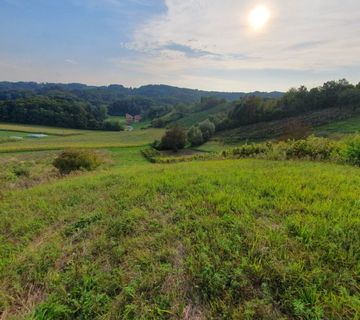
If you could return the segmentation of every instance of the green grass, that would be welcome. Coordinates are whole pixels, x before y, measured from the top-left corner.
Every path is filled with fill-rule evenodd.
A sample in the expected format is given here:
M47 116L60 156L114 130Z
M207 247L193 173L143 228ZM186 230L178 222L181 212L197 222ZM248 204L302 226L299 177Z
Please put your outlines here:
M14 136L21 137L25 137L29 134L28 133L15 131L10 131L0 130L0 138L6 138Z
M225 104L216 105L215 107L207 109L202 111L194 112L174 122L178 124L185 127L190 127L197 124L202 121L206 120L207 119L211 116L213 116L217 114L225 113L229 111L229 107L227 103L223 103Z
M355 117L353 118L341 121L334 122L317 128L315 130L318 135L327 136L335 136L339 135L350 134L358 132L360 132L360 117Z
M34 125L14 124L4 123L0 123L0 135L2 131L8 131L6 132L13 131L14 135L22 132L23 133L39 133L51 135L67 136L70 135L82 134L90 131L86 130L70 129L64 128L60 128L41 126Z
M134 130L138 130L143 128L147 128L150 126L151 122L150 120L143 120L143 121L136 123L135 122L130 124L128 124L134 128ZM107 121L114 122L118 121L119 122L123 125L126 126L128 125L124 116L109 116L107 120Z
M67 136L51 136L39 139L26 139L19 141L5 142L0 144L0 152L32 151L43 150L58 150L68 148L99 148L122 147L138 146L150 144L152 142L156 139L160 139L164 131L163 129L147 129L145 130L135 130L131 132L126 131L118 132L90 131L80 131L79 134Z
M359 279L360 265L360 168L308 162L280 162L256 160L236 160L181 163L173 165L153 165L142 160L137 148L125 149L109 150L114 160L113 168L48 183L26 190L16 190L5 194L0 204L0 309L7 319L81 319L360 319Z

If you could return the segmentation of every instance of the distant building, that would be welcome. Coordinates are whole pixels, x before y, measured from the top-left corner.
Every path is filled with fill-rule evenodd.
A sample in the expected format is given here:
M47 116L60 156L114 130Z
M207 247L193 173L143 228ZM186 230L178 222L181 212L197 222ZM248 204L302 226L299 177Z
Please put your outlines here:
M141 121L142 120L142 116L140 115L135 115L134 118L135 123L137 123Z
M133 123L133 122L137 123L141 121L143 119L141 115L137 115L133 116L129 114L126 114L126 120L128 124Z
M126 114L126 119L127 123L132 123L134 121L134 117L132 115L128 114Z

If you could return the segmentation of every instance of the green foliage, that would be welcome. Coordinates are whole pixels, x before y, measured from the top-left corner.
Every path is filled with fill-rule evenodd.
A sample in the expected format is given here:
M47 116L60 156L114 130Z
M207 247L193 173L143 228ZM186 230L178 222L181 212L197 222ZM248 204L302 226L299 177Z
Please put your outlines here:
M129 97L113 102L108 108L108 113L113 116L124 116L128 113L134 116L135 115L143 114L146 112L150 111L150 108L154 106L154 101L151 99L143 97Z
M199 123L199 129L201 130L204 142L205 141L207 141L214 135L215 131L215 124L213 123L208 119L205 120Z
M242 99L236 104L234 108L229 114L227 126L230 128L262 122L277 120L300 115L312 111L334 108L346 108L350 114L360 107L360 90L344 79L337 81L331 81L327 82L321 87L309 90L303 86L297 89L291 89L278 99L266 99L254 96L249 96Z
M103 126L103 130L108 131L124 131L124 128L120 121L105 121Z
M341 154L346 162L351 164L354 165L360 166L360 135L357 135L350 138L347 138L344 143L342 147L342 151Z
M187 137L186 132L184 128L178 126L174 126L166 131L165 135L162 137L160 145L160 149L165 150L173 150L175 153L179 150L184 148L187 142Z
M25 177L29 178L30 176L30 169L22 166L17 166L13 168L13 170L14 174L18 177Z
M224 157L250 157L276 160L297 159L320 161L329 161L341 163L347 163L355 165L360 165L360 140L358 135L351 137L342 141L334 141L329 139L312 136L305 139L297 140L290 140L282 142L274 143L269 142L265 143L259 143L245 144L239 147L225 151L222 153Z
M339 145L331 140L323 138L319 138L314 136L310 136L309 138L303 140L291 141L287 142L287 147L285 151L288 158L293 159L295 158L300 159L304 159L317 160L324 161L331 160L331 157L337 153L339 149Z
M100 129L106 116L106 108L94 106L86 102L80 101L71 96L66 98L59 96L45 96L39 95L23 99L0 101L0 121L18 123L44 125L69 128L90 129Z
M101 160L97 154L91 151L83 150L68 150L64 151L54 160L53 165L58 169L61 174L68 174L73 171L81 170L85 170L90 171L95 169L101 164Z
M153 163L157 162L156 161L156 158L160 156L160 152L153 148L146 148L148 149L144 149L141 151L143 156L149 161Z
M203 134L201 130L196 126L192 126L188 132L187 136L188 140L193 147L199 146L203 144L204 142Z
M252 143L254 144L245 144L239 147L233 149L229 151L225 151L222 153L225 157L231 155L231 156L246 157L254 157L259 155L263 155L267 153L272 149L272 145L270 144L258 144Z

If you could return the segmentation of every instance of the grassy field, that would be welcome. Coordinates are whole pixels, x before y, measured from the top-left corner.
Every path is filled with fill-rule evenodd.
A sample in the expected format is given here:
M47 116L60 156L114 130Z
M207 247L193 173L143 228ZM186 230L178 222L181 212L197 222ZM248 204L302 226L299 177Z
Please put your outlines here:
M39 133L51 135L66 136L71 135L82 134L90 131L84 130L62 128L48 127L44 126L30 125L18 124L0 123L0 135L4 132L14 132L13 136L14 135L18 135L20 133Z
M360 132L360 117L358 116L353 118L341 121L334 122L320 127L316 128L316 132L318 135L325 136L337 136L346 134L350 134Z
M39 139L27 139L16 141L4 142L0 144L0 152L32 151L43 150L57 150L76 147L87 148L99 148L124 147L146 145L161 137L164 131L163 129L149 129L145 130L137 129L131 132L124 131L118 132L91 131L59 129L52 129L45 127L40 127L14 126L10 125L11 128L17 129L19 131L27 129L27 132L45 133L50 134L48 137ZM9 131L9 126L5 125L0 125L0 130ZM63 135L59 135L60 131L64 133Z
M308 319L360 319L360 168L313 162L254 160L233 160L201 161L172 164L150 164L141 154L143 146L162 134L161 130L139 130L131 132L101 132L83 131L71 136L50 136L42 140L30 140L0 144L0 242L0 319L54 320L89 319L245 319ZM105 163L94 172L80 172L61 177L51 164L57 153L66 146L95 148ZM215 152L227 148L218 141L211 141L201 147L202 151Z
M5 319L62 319L322 319L359 319L360 170L356 168L306 162L278 162L253 160L214 161L169 165L154 165L144 162L137 149L112 149L116 165L113 169L77 176L6 194L0 205L1 226L0 305Z
M229 111L229 107L227 103L217 105L212 108L207 109L203 111L194 112L175 122L176 123L180 125L188 128L199 123L200 122L205 120L209 118L209 116L228 112Z

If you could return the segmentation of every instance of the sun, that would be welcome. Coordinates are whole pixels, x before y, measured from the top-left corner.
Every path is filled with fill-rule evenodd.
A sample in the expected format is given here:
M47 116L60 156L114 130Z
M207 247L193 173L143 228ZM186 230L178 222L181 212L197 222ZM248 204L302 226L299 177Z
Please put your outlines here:
M263 5L259 5L252 9L248 17L248 22L250 26L253 30L258 31L264 28L270 18L270 11L267 7Z

